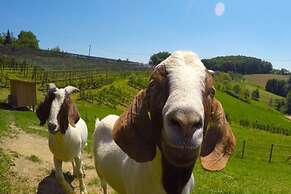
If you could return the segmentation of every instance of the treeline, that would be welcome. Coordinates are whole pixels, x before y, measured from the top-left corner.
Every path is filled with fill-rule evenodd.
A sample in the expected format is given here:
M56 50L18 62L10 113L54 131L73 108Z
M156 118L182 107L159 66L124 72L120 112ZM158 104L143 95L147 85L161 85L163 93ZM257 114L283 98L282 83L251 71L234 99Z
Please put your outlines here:
M210 69L217 71L231 72L243 74L260 74L271 73L273 69L272 65L271 63L254 57L240 56L220 56L222 57L217 57L210 59L203 59L202 61L207 68Z
M17 37L14 37L12 33L8 30L6 33L4 32L0 34L0 45L3 44L1 45L9 46L17 48L30 48L39 49L39 41L38 41L36 36L33 32L29 31L21 31L18 35Z
M286 98L285 100L282 100L277 103L276 104L276 109L279 110L284 113L291 114L291 75L287 81L285 80L272 79L267 81L265 89L270 92Z
M291 75L287 81L286 80L272 79L268 80L266 84L265 89L270 92L283 97L286 97L289 91L291 91Z

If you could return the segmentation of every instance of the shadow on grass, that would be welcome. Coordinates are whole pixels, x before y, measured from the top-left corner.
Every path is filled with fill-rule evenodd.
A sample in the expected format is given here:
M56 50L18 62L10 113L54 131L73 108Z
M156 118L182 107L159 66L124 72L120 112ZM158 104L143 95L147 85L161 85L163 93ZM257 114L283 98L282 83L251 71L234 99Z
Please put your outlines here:
M0 103L0 109L8 110L21 111L32 111L30 109L26 107L22 107L18 108L14 107L11 105L7 103L1 102Z
M37 194L65 194L61 186L57 181L55 177L55 172L53 171L51 171L50 175L46 176L38 185L37 192ZM67 182L72 186L71 182L72 183L74 179L74 177L68 172L63 174Z

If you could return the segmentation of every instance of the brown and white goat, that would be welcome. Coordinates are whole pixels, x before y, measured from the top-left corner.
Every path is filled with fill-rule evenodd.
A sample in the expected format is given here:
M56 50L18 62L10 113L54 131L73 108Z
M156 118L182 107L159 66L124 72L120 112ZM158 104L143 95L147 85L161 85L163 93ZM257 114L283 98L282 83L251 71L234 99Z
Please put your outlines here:
M110 115L101 120L97 120L93 140L93 147L95 166L105 194L107 183L120 194L189 194L194 186L194 177L192 173L196 160L200 157L203 168L212 171L218 171L223 169L234 149L236 140L226 119L221 103L214 98L215 92L212 75L205 67L197 55L191 52L184 52L178 51L173 54L154 69L151 75L149 86L137 94L127 111L120 116Z
M55 174L58 181L63 188L65 192L69 194L73 193L73 189L66 181L63 175L62 170L62 162L72 162L74 173L74 175L78 177L80 185L80 190L81 194L87 193L83 179L84 175L82 160L82 151L86 144L88 135L86 123L80 117L76 107L73 103L69 95L71 93L79 90L72 86L66 86L68 87L58 89L54 84L50 84L48 93L45 98L43 102L38 106L37 113L41 125L44 125L48 120L49 142L49 148L54 156Z

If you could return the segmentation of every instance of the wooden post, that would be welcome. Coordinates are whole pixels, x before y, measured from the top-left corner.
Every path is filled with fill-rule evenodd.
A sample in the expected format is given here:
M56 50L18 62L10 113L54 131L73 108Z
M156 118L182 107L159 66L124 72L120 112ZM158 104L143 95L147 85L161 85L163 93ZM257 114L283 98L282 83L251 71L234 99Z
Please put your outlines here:
M272 159L273 149L274 145L272 143L271 146L269 157L269 162L270 164Z
M243 142L243 147L241 157L241 159L243 159L245 151L246 141L245 139Z
M86 123L88 120L87 113L86 111L85 117Z

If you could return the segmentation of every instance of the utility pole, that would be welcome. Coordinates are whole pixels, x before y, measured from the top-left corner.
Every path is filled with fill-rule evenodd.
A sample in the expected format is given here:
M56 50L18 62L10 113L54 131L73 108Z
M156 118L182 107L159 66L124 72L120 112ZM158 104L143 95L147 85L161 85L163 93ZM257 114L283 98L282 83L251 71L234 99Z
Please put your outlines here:
M91 49L91 43L89 46L89 54L88 54L90 57Z

